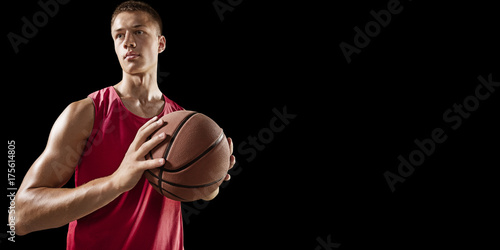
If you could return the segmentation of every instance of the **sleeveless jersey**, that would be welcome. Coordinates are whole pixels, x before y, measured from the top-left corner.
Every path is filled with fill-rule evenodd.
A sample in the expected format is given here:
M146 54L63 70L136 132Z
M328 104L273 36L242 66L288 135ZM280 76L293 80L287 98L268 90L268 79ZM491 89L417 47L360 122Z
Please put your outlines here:
M107 205L84 217L70 223L67 236L67 249L158 249L183 250L183 233L181 207L180 202L171 200L161 195L155 191L143 176L136 186L129 191L122 194ZM94 102L94 122L93 129L75 171L75 186L79 186L97 178L108 176L114 173L119 166L129 146L133 140L139 128L150 119L138 116L129 111L124 105L114 88L111 86L88 95ZM159 117L183 108L164 96L164 108Z

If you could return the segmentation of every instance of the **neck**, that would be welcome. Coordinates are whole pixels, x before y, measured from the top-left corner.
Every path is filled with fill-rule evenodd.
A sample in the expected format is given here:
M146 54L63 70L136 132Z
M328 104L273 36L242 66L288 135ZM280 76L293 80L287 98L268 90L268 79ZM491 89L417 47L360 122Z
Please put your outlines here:
M145 73L132 75L125 72L123 72L123 76L120 82L114 86L117 91L121 97L130 97L138 100L144 102L161 99L162 95L157 83L157 76L156 71Z

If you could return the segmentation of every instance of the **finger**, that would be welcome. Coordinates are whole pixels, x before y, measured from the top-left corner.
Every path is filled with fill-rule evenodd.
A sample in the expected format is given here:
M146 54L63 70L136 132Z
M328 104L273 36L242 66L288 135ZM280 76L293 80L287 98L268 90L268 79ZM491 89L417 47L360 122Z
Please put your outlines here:
M142 131L143 130L151 124L157 120L158 120L158 116L156 116L154 117L149 120L143 125L140 127L138 131Z
M143 157L154 148L162 142L166 138L166 134L163 132L162 132L149 139L151 140L146 141L142 144L137 152L139 155L139 156Z
M154 118L151 120L147 122L149 123L147 123L141 127L137 133L136 138L135 138L137 142L141 144L145 142L152 133L162 126L164 122L163 119L155 120L153 120Z
M151 123L146 126L143 126L143 129L139 132L147 136L151 135L151 133L152 133L156 130L163 125L164 122L163 119L158 119L151 122Z
M230 164L229 169L233 168L234 164L235 166L236 159L235 161L235 157L236 156L232 155L230 157Z
M233 143L231 138L230 137L226 138L228 139L228 143L230 148L230 154L234 153L233 152Z
M142 161L138 165L138 166L141 170L145 170L157 168L163 166L165 163L165 159L161 158L157 159L154 159Z
M230 157L230 163L229 170L234 167L236 160L235 162L235 157L236 156L232 155ZM230 174L227 174L224 179L224 181L229 181L231 178Z

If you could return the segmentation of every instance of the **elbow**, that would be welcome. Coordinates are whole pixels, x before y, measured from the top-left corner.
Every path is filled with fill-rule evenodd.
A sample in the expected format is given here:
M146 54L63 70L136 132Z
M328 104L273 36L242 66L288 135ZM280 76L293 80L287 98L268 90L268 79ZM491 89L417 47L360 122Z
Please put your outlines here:
M16 215L13 221L14 223L14 228L12 228L12 225L8 225L11 227L10 230L15 232L15 234L19 236L23 236L28 234L32 232L33 231L29 229L29 224L21 213L17 213L16 211ZM11 223L10 216L9 218L9 224Z
M29 233L30 233L27 229L25 225L24 221L20 220L19 217L16 217L15 220L15 224L13 229L11 225L10 228L11 232L14 228L14 233L19 236L23 236Z
M18 236L23 236L29 233L29 232L19 230L21 229L16 228L15 234Z
M11 200L9 209L8 220L8 225L9 229L8 233L12 236L16 235L21 236L28 234L29 232L26 226L26 222L23 218L22 213L22 209L20 209L22 206L19 198L17 196L15 199Z

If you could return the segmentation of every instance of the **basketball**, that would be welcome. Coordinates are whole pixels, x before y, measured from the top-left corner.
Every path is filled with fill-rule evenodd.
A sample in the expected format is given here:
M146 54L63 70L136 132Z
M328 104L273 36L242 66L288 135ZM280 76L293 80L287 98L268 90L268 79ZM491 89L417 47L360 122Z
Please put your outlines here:
M164 120L163 126L152 134L150 138L162 132L166 133L166 139L147 154L145 159L156 159L161 157L165 159L165 164L161 167L145 171L145 176L154 189L168 198L179 201L192 201L201 199L206 197L217 189L223 181L229 169L230 161L230 148L226 137L221 128L210 118L203 114L192 111L177 111L159 118Z

